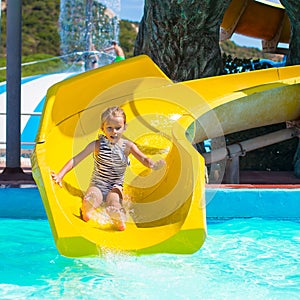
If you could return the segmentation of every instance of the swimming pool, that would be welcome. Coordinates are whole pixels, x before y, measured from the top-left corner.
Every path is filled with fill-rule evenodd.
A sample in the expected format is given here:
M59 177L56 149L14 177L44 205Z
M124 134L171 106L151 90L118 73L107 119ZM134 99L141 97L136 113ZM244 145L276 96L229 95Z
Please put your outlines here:
M2 242L0 248L0 289L1 299L148 299L299 299L300 287L299 247L300 243L300 222L253 219L235 219L218 221L210 220L208 224L208 238L203 247L194 255L156 255L136 257L123 254L107 253L105 257L100 259L68 259L59 255L54 244L48 223L44 220L0 219L0 234Z
M252 217L244 218L233 218L216 216L208 218L208 237L203 247L193 255L169 255L131 256L120 253L108 253L101 259L71 259L60 256L55 247L48 222L42 215L43 211L37 190L31 189L0 189L1 199L15 208L21 204L21 211L30 209L35 219L13 218L0 218L0 225L0 291L1 299L161 299L299 299L300 289L300 256L299 252L300 240L300 218L286 216L265 218ZM242 201L248 210L251 206L251 201L245 197L240 198L231 194L232 201L229 209L234 207L234 201ZM209 215L216 214L216 207L208 209ZM281 194L279 201L286 204L291 197L285 201ZM208 206L218 206L213 198ZM36 203L34 207L24 207L26 203ZM227 201L221 192L219 201ZM258 207L268 207L268 203ZM263 198L261 190L259 198ZM9 201L14 199L15 203ZM299 203L297 208L299 214Z

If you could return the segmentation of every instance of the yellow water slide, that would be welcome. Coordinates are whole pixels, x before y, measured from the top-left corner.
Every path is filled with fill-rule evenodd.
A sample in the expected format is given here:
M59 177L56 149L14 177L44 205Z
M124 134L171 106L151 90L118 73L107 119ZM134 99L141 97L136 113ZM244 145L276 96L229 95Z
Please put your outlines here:
M184 82L182 84L190 88L201 96L205 103L197 120L197 126L194 143L201 142L208 138L220 137L220 126L223 135L258 127L281 123L286 121L299 120L300 116L300 65L280 68L274 68L228 75L218 76Z
M49 89L32 159L33 174L38 186L49 220L57 247L61 254L70 257L97 256L109 251L118 251L137 254L166 253L188 254L197 251L206 239L205 192L205 163L203 157L192 147L192 142L198 142L228 133L299 118L300 112L300 67L288 67L280 69L271 69L239 74L220 76L173 84L147 56L139 56L119 63L93 70L58 83ZM89 183L93 164L92 157L88 158L64 177L63 189L54 184L50 174L51 170L58 171L68 159L76 154L99 134L100 113L106 108L113 105L119 105L126 111L128 126L124 137L135 142L144 152L155 159L165 158L167 166L157 171L149 171L133 158L125 176L125 191L128 215L126 230L122 232L116 231L109 225L82 221L80 217L81 198Z
M285 51L285 49L278 48L278 44L281 43L288 44L290 40L291 25L284 7L280 4L267 0L232 0L225 13L222 21L221 28L220 39L223 40L229 39L235 33L254 38L261 39L263 51L280 53Z
M151 253L192 253L198 250L204 242L206 235L205 204L203 195L204 189L204 160L196 151L188 140L186 133L187 129L193 121L193 107L198 104L199 95L188 88L173 84L148 57L143 56L90 71L61 82L49 89L37 138L35 150L32 160L33 175L38 185L58 250L61 254L69 257L96 256L108 250L122 251L140 254ZM126 230L122 232L115 231L109 224L98 224L80 220L81 197L88 186L93 166L93 157L87 159L64 177L63 189L52 182L50 174L51 170L58 171L64 163L81 150L99 134L100 118L101 112L109 106L119 105L126 111L128 127L124 137L135 142L143 152L155 160L163 157L166 161L166 167L157 171L149 171L133 158L125 176L125 202L129 204Z

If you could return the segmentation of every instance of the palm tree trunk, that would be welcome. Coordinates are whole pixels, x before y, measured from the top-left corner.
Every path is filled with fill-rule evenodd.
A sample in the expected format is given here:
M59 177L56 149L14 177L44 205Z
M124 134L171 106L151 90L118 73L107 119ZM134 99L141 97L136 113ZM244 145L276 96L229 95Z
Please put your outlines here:
M285 8L291 24L291 35L289 47L289 52L287 58L287 65L293 65L300 64L300 7L300 0L279 0ZM294 173L296 177L300 178L300 139L299 139L297 148L294 159Z
M225 12L231 1L232 0L145 0L144 15L140 23L138 36L135 45L134 55L146 54L152 58L153 60L169 78L175 81L183 81L223 74L223 69L221 53L219 45L219 35L220 27ZM291 22L291 33L290 48L287 60L288 65L300 64L300 0L280 0L286 10ZM295 158L295 175L300 177L300 141Z
M222 22L223 16L231 0L145 0L144 15L140 23L139 31L135 46L134 55L145 54L151 57L156 64L163 70L168 77L175 81L182 81L222 74L223 69L221 53L219 45L219 36L220 26Z
M289 47L289 52L287 58L287 65L295 65L300 63L300 9L300 1L298 0L280 0L280 1L285 8L291 24L291 35Z

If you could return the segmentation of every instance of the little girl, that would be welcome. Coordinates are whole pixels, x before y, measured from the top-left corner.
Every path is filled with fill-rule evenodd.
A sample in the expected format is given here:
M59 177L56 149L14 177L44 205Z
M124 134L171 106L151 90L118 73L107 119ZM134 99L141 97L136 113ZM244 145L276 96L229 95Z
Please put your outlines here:
M101 114L101 128L104 134L99 136L99 139L95 140L90 143L79 153L67 162L61 170L57 174L53 172L51 174L54 181L62 188L62 179L68 172L90 154L93 153L94 161L94 169L92 174L91 183L84 196L81 211L83 220L88 222L95 210L105 203L107 212L117 229L121 231L125 230L125 213L122 205L123 193L123 184L125 171L128 164L128 155L132 154L144 165L149 168L156 170L162 167L166 163L162 160L155 162L142 153L134 143L128 140L123 139L122 135L126 128L126 116L123 110L119 107L114 106L107 109Z

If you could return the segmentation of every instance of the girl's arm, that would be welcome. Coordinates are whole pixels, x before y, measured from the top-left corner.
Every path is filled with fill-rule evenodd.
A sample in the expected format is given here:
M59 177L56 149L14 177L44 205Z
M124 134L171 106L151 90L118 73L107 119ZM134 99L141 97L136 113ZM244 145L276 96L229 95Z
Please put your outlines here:
M52 171L51 173L52 179L53 179L55 183L59 184L60 187L62 187L62 180L67 173L71 170L85 158L91 153L94 151L96 143L96 141L92 141L94 142L89 143L82 151L68 161L63 167L56 175L56 173Z
M147 167L152 169L157 170L161 168L165 165L165 161L164 160L160 160L155 162L150 158L145 155L133 142L128 141L129 151L132 155L138 159L141 163Z

